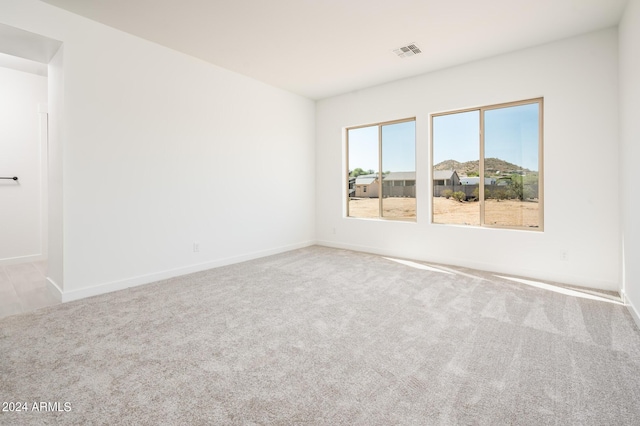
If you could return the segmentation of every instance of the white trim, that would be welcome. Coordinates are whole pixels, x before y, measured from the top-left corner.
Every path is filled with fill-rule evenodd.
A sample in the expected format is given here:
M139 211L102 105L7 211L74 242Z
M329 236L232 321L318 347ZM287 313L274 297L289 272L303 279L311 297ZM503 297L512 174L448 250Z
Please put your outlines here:
M638 327L639 329L640 327L640 314L638 310L633 304L624 291L622 291L621 294L622 299L635 322Z
M42 254L34 254L36 255L31 255L15 257L10 258L0 259L0 267L5 266L23 263L35 262L39 262L47 260L46 256Z
M54 295L58 301L62 301L62 297L63 293L57 283L49 277L46 278L47 283L47 287L52 295Z
M382 249L375 247L362 246L330 241L324 241L318 240L316 244L322 246L337 248L373 254L434 263L439 264L456 266L480 270L491 273L509 274L516 276L542 280L566 285L570 285L608 291L619 291L619 284L600 280L596 280L586 277L567 274L551 276L540 272L540 270L532 270L513 267L503 265L499 270L494 264L488 264L481 262L472 262L464 260L453 262L450 257L438 257L422 258L417 256L413 253L396 249ZM397 223L406 223L401 221L397 221Z
M179 276L233 264L281 253L314 245L316 241L308 241L279 247L211 261L174 269L157 272L105 283L70 291L60 291L58 285L55 286L60 292L62 302L67 302L72 301L138 286ZM52 285L56 284L51 281Z
M48 122L47 103L38 103L40 142L39 162L40 162L40 225L40 250L45 257L48 257ZM49 84L48 79L46 84Z

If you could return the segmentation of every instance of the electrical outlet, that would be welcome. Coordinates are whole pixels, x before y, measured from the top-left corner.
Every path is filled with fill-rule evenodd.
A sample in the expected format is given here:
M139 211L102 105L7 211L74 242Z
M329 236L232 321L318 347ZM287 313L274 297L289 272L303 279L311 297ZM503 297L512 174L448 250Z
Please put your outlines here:
M568 250L564 249L562 250L560 250L559 255L560 260L563 261L568 261L569 259L569 254Z
M200 252L200 246L199 242L194 242L193 245L193 252L195 253Z
M336 234L336 229L334 226L332 229L332 234L336 235L334 234Z

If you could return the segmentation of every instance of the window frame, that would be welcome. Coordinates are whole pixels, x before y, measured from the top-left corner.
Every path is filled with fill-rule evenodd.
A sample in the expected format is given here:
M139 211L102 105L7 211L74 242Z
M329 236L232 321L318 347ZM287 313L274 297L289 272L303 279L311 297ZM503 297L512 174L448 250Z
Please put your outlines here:
M415 116L406 118L394 120L347 127L344 128L345 140L345 178L343 182L343 186L346 184L346 218L352 219L371 220L383 220L409 222L417 222L418 214L417 198L418 175L417 171L418 167L417 146L417 133L416 133L414 142L415 169L416 167L416 212L415 217L395 217L383 216L383 188L382 149L382 126L411 122L417 127L417 120ZM378 166L377 179L378 191L378 217L362 217L350 216L349 207L349 180L350 176L349 163L349 131L369 127L377 127L378 141Z
M430 188L431 224L449 226L462 226L543 232L544 228L544 125L544 97L523 100L468 108L433 113L429 114L429 122ZM479 191L480 225L470 225L439 223L434 221L434 196L433 192L434 184L434 127L433 123L435 117L475 111L479 111L479 171L479 182L485 182L485 111L532 104L538 103L538 201L539 205L538 216L539 227L513 226L489 224L485 224L485 185L479 185Z

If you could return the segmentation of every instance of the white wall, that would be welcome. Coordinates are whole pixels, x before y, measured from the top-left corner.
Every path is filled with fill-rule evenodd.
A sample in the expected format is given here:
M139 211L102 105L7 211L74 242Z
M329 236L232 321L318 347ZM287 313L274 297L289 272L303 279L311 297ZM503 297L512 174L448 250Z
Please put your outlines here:
M317 238L321 244L436 262L460 265L609 290L620 290L620 246L618 190L618 106L617 29L609 29L452 68L324 100L317 102L316 123L316 168L318 176L316 202ZM504 230L430 224L430 209L428 124L429 114L441 111L540 97L545 98L544 161L545 185L545 232ZM348 126L398 119L417 116L418 221L413 223L345 218L344 150L343 129ZM560 250L568 250L568 261L560 260Z
M640 50L640 0L630 0L620 25L620 110L621 148L620 153L621 177L621 203L623 238L624 291L640 326L640 268L640 227L637 222L640 215L639 201L640 197L640 188L634 184L637 179L640 156L640 121L637 116L640 109L640 58L637 54Z
M63 288L64 282L64 243L63 190L63 143L65 139L63 134L64 88L64 73L63 64L64 48L60 47L48 65L48 98L49 122L48 171L47 188L48 200L47 204L48 210L47 226L48 232L48 263L47 278L53 285L56 292Z
M40 75L8 68L0 67L0 176L7 177L17 176L20 180L0 180L0 264L21 261L31 261L40 260L46 257L46 251L44 221L44 172L43 157L46 153L46 139L42 137L43 127L41 122L45 117L37 111L39 104L47 105L47 78Z
M66 12L35 0L8 0L0 4L0 22L64 42L60 63L62 109L59 113L62 194L63 284L63 299L67 300L310 244L314 239L314 102ZM192 251L194 241L201 245L198 254Z
M63 290L63 299L72 299L308 244L317 237L323 244L474 267L618 291L621 278L620 200L614 185L620 159L635 149L628 143L618 150L618 104L617 31L613 29L493 58L321 101L314 108L313 102L93 22L35 0L5 0L0 3L0 22L64 42L63 49L48 68L56 83L50 90L58 98L52 132L58 140L50 179L60 188L49 188L60 217L55 227L60 233L49 247L64 247L63 253L49 253L62 261L54 279ZM545 229L544 233L431 225L429 221L428 113L529 98L545 96ZM404 223L344 218L343 127L412 116L417 116L418 180L418 223ZM627 13L627 28L637 26L637 0ZM637 239L625 228L625 242L637 251ZM637 288L627 281L627 295L638 300ZM559 250L569 251L569 261L560 261ZM638 129L622 130L628 141ZM192 253L192 242L200 242L200 253ZM623 47L622 56L637 62ZM627 267L627 278L638 276ZM469 248L460 257L460 246ZM242 196L245 189L256 196Z

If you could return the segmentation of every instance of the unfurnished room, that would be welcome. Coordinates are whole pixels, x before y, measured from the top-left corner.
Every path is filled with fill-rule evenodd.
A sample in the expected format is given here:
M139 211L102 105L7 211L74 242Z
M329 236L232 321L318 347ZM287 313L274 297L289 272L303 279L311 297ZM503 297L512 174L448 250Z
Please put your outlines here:
M0 0L0 425L80 424L557 425L634 425L640 423L640 194L636 170L640 155L640 0L377 0L236 0Z

